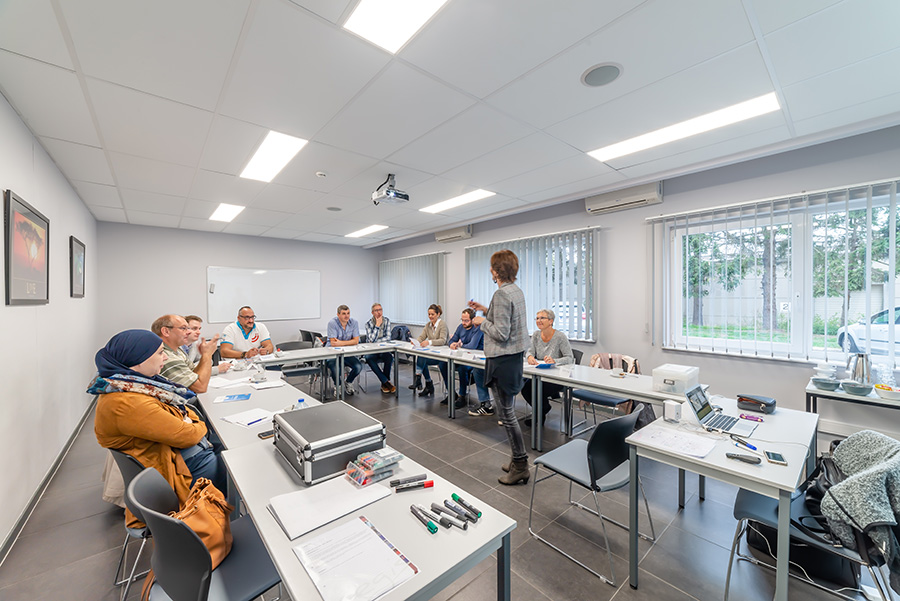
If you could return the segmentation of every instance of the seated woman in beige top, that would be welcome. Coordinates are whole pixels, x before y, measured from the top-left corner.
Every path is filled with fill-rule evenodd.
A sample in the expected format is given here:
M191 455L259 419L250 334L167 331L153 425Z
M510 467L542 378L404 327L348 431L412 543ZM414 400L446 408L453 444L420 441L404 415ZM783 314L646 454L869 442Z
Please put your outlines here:
M442 309L440 305L433 304L428 307L428 322L417 339L422 347L446 345L449 337L449 329L442 318ZM434 395L434 387L428 367L430 365L438 365L441 373L445 388L448 380L447 363L439 360L419 357L416 362L416 373L414 381L410 388L416 389L422 386L422 382L424 378L424 386L418 396Z

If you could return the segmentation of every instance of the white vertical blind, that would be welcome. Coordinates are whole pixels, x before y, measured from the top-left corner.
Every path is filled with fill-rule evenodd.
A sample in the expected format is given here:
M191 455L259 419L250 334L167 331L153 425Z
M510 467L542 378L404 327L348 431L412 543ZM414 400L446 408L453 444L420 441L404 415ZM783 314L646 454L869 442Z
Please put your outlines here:
M380 302L384 308L384 313L392 322L413 325L424 325L427 320L427 307L434 303L443 305L444 257L442 252L388 260L379 262L379 278Z
M574 340L593 340L593 230L578 230L470 247L466 249L466 270L467 296L487 305L496 288L490 273L490 257L496 251L507 249L515 253L520 261L517 284L523 291L529 313L535 313L541 309L551 309L556 315L554 327ZM529 332L534 330L534 322L529 319Z

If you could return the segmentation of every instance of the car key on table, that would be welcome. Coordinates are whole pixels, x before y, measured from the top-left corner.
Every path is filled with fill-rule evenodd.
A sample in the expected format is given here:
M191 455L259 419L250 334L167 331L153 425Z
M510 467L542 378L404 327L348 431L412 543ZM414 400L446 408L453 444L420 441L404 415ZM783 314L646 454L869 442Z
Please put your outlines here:
M726 457L730 459L734 459L740 461L751 464L761 464L761 459L757 456L735 453L726 453Z

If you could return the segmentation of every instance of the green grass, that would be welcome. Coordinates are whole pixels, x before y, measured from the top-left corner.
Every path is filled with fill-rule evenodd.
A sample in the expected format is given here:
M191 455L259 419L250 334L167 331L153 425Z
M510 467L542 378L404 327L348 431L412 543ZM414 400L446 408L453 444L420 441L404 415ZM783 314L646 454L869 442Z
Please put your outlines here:
M753 327L733 325L701 326L690 325L683 327L682 335L687 336L705 338L714 338L751 341L755 339L762 342L766 342L770 340L769 332L761 329L754 331ZM835 335L814 335L812 337L812 348L821 349L826 347L830 349L840 349ZM776 329L772 333L771 338L772 342L786 344L791 342L789 331Z

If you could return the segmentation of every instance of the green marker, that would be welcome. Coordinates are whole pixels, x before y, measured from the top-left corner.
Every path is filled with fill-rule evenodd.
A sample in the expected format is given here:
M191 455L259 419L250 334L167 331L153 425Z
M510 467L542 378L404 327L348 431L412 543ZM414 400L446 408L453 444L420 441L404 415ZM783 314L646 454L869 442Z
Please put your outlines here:
M459 494L454 493L451 496L453 500L460 504L462 507L471 512L479 518L482 516L482 512L470 504L458 495Z
M431 534L435 534L438 530L438 527L431 521L419 513L419 512L414 505L410 505L410 509L413 514L428 530Z

